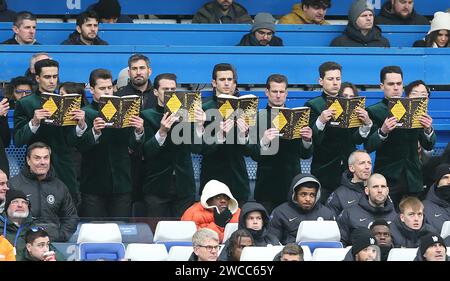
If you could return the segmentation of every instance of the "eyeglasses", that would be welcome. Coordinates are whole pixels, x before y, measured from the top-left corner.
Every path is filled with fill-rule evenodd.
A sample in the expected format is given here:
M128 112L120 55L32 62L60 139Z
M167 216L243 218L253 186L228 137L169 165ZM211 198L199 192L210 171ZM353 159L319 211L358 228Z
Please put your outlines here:
M19 203L22 204L27 205L28 207L29 203L27 200L20 199L16 199L14 200L13 200L9 203L12 205L19 205Z
M41 231L45 231L45 229L43 227L39 226L34 226L30 228L30 231L35 232Z
M30 94L33 92L30 90L15 90L14 92L17 94Z
M198 245L196 246L204 248L208 251L211 252L213 250L217 250L215 251L219 250L220 246L221 245L210 246L212 245Z

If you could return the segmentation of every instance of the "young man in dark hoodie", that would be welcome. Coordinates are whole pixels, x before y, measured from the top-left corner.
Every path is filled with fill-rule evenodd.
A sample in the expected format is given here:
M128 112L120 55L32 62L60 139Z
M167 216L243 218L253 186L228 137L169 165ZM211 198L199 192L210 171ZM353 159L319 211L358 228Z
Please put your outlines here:
M75 31L68 36L70 37L61 43L63 45L107 45L109 44L98 36L99 26L99 19L97 14L92 10L88 10L88 11L81 13L77 18L76 22L77 26Z
M237 3L232 0L214 0L203 5L196 13L193 18L192 23L217 23L222 24L237 23L241 24L246 23L252 23L252 19L249 15L246 9L241 5Z
M330 46L341 47L390 47L390 44L388 40L382 36L380 28L374 24L374 13L372 5L368 4L366 0L357 0L350 6L348 17L348 24L342 35L336 38L331 42Z
M367 152L361 150L357 150L351 153L348 160L348 170L342 174L341 185L329 197L326 205L335 212L336 217L343 211L341 210L357 204L360 198L364 193L364 189L372 172L372 162L370 156Z
M386 0L383 5L381 9L380 13L375 19L375 23L378 25L430 25L428 19L423 16L418 14L414 9L414 0Z
M402 199L399 205L400 214L390 225L394 247L399 247L414 248L419 246L419 239L430 232L434 232L437 231L425 223L424 216L424 206L420 200L414 197L407 197Z
M251 32L243 36L238 46L283 46L283 42L282 39L274 35L275 33L275 20L271 14L267 13L258 13L255 17L254 22L252 26Z
M436 168L435 177L435 183L429 190L425 200L423 201L424 207L425 221L433 227L439 232L442 228L445 221L450 221L450 164L441 164Z
M254 241L253 237L248 230L244 229L239 229L234 232L226 242L219 256L218 261L240 261L241 253L242 255L242 250L246 247L257 246Z
M321 186L317 178L310 174L299 174L292 179L291 189L288 197L288 201L275 208L272 214L268 229L269 233L274 234L283 245L290 243L295 242L299 225L303 220L335 220L334 215L332 211L319 202L321 190Z

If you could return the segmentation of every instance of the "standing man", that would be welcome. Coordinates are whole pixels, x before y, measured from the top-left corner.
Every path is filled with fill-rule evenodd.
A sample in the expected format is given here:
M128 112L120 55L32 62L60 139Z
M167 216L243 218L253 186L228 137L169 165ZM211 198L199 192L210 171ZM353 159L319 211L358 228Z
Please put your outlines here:
M275 33L275 23L276 21L271 14L267 13L258 13L255 17L254 22L252 26L251 32L243 36L238 46L283 46L283 42L282 39L274 35Z
M400 67L396 66L387 66L382 69L380 74L381 88L384 92L384 99L381 101L367 108L370 117L374 123L372 131L365 143L365 147L368 152L376 151L376 156L374 170L375 173L383 174L386 178L391 191L390 195L396 207L404 195L411 195L416 196L423 191L423 179L420 161L418 151L418 141L425 150L432 150L436 141L436 135L433 129L432 124L433 120L427 113L418 118L423 128L419 129L396 129L397 121L395 117L389 117L388 112L388 98L397 97L401 97L403 86L403 73Z
M342 174L347 168L346 162L348 161L349 156L356 148L356 144L361 144L369 134L372 122L368 116L367 111L360 107L356 110L359 119L363 122L363 126L358 128L346 129L331 127L328 123L335 113L334 110L326 108L327 100L327 96L336 97L341 86L341 78L342 66L335 62L326 62L319 66L319 72L320 76L319 83L323 88L322 95L307 101L304 105L311 108L310 121L310 126L313 131L313 142L314 146L313 157L311 165L311 173L317 177L322 186L322 202L324 203L330 195L339 185Z
M12 38L5 41L0 44L19 45L41 45L35 40L36 30L36 25L37 21L35 16L32 13L24 11L17 14L14 21L12 28L14 35Z
M364 195L364 189L367 184L367 181L372 172L372 161L369 154L361 150L356 150L350 154L348 161L348 169L342 175L341 184L330 196L327 202L327 206L334 211L337 217L342 211L342 210L358 203L360 197Z
M77 228L78 218L77 212L68 189L62 181L54 176L54 172L51 169L50 162L51 150L49 146L41 142L37 142L29 145L26 159L28 163L24 166L19 174L11 179L10 184L11 188L22 191L28 195L28 199L33 206L32 215L37 218L35 223L44 226L49 234L52 241L59 242L67 242Z
M112 75L110 71L105 69L95 69L90 74L89 81L93 98L93 102L83 108L86 112L86 118L88 126L88 131L83 137L83 141L80 145L80 152L82 153L81 176L80 190L82 195L81 214L85 217L129 217L131 212L131 178L129 148L134 149L141 144L144 134L143 119L137 116L131 116L130 121L131 127L121 129L107 128L104 120L99 117L98 101L102 95L113 95Z
M282 17L279 22L281 24L309 24L328 25L329 23L324 19L326 14L327 9L331 7L331 0L302 0L301 3L294 4L292 8L292 12Z
M78 15L76 22L76 30L70 34L68 39L67 39L60 44L64 45L107 45L109 44L98 36L99 26L99 20L97 14L93 10L89 10Z
M305 127L301 129L302 139L287 140L279 138L279 131L275 128L271 128L271 116L277 110L272 107L284 107L288 94L288 79L284 75L278 74L272 74L267 79L265 93L268 98L268 103L266 109L259 111L257 124L263 127L265 131L257 130L264 134L258 136L258 143L250 146L252 150L251 156L254 161L258 162L255 189L255 200L263 204L270 214L274 208L285 202L290 189L291 182L295 175L301 173L300 163L300 159L307 159L311 157L312 153L312 131L310 127ZM269 154L264 152L270 149L274 152Z
M87 128L85 120L85 114L83 110L72 110L73 119L78 121L77 126L71 126L59 127L45 124L40 122L51 114L47 109L42 109L41 104L40 96L42 92L54 93L58 83L59 75L59 66L58 62L50 59L45 59L35 63L36 75L36 80L38 84L38 90L34 93L17 101L14 114L14 141L16 146L29 145L35 142L42 142L48 145L52 149L51 161L56 173L56 177L63 181L69 190L77 206L78 190L78 184L75 167L73 159L73 150L83 135Z
M8 123L8 119L9 103L8 99L4 98L0 101L0 170L4 171L9 178L9 164L7 156L5 149L9 145L11 138L11 134Z
M207 128L204 135L204 141L201 152L203 156L201 173L200 178L200 193L207 182L214 179L224 183L230 188L231 192L241 205L247 200L250 193L249 180L244 157L250 153L246 145L246 138L249 128L243 118L239 118L236 122L232 119L221 121L219 126L214 126L215 123L219 123L215 118L222 118L218 112L217 97L221 94L235 95L237 76L236 70L231 64L225 63L221 63L214 66L212 75L213 99L203 104L203 109L206 113L206 120L210 120L214 121ZM234 138L226 137L227 134L231 134Z
M427 18L423 16L418 14L414 9L414 0L386 0L383 5L381 9L380 13L375 19L375 23L378 25L429 25L430 23Z
M192 23L214 23L225 24L236 23L241 24L248 23L252 23L252 19L249 15L246 9L241 5L237 3L232 0L214 0L209 2L208 2L201 7L193 17Z

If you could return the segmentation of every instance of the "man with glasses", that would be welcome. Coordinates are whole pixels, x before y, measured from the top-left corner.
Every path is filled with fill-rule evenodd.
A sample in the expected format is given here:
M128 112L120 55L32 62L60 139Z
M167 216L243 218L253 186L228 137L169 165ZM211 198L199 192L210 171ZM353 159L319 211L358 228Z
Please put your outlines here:
M217 261L220 246L219 243L219 239L218 234L214 231L210 229L206 228L202 228L195 232L192 238L193 248L193 252L188 261Z
M15 98L14 99L14 103L13 104L9 104L15 106L15 101L17 101L24 97L32 94L32 92L33 82L27 77L23 76L19 76L12 79L11 78L10 86L12 93L11 97Z
M208 228L213 230L218 233L220 241L221 243L223 240L225 227L228 222L237 223L239 220L240 211L237 200L234 198L229 189L225 184L216 180L210 180L205 186L200 197L200 201L194 204L186 210L181 218L182 221L194 221L198 228Z
M271 14L267 13L258 13L255 17L254 22L252 26L251 32L243 36L238 46L283 46L283 42L282 39L274 35L275 33L275 20Z

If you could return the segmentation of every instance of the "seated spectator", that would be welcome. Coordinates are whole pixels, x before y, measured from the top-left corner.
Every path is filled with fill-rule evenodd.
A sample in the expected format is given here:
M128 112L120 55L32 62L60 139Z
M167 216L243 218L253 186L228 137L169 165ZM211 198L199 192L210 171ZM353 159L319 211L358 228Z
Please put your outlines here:
M274 261L304 261L304 253L302 247L295 243L288 243L288 244L284 246L280 253L275 256L273 260Z
M275 33L275 20L271 14L267 13L258 13L255 17L254 22L252 26L251 32L243 36L238 46L283 46L282 39L274 35Z
M436 169L435 174L435 182L429 190L425 200L423 201L424 207L424 214L426 223L430 224L436 231L440 232L445 221L450 221L450 164L444 164L439 165Z
M77 212L71 196L67 187L60 179L56 178L50 164L51 150L45 143L37 142L30 145L27 152L26 163L18 175L14 177L10 180L11 189L15 190L19 190L29 195L29 200L35 207L31 214L38 219L34 222L44 226L49 234L52 241L59 242L67 242L77 228L78 220Z
M19 45L41 45L35 40L36 30L36 26L37 22L36 18L32 13L24 11L17 14L14 21L12 28L14 35L12 38L5 41L0 44Z
M385 0L379 15L375 19L375 24L380 25L429 25L428 19L423 16L418 14L414 9L414 0Z
M380 261L380 248L376 244L376 239L370 234L363 234L359 236L354 239L350 251L355 261Z
M10 242L2 235L0 235L0 261L16 261L15 253L14 252L14 248Z
M100 38L98 35L99 28L98 23L99 25L99 20L97 15L94 11L90 10L82 13L77 17L76 24L76 30L70 34L68 39L67 39L60 44L65 45L108 45L108 43Z
M195 232L192 238L193 252L188 261L217 261L220 246L219 243L219 238L218 233L208 228L201 228Z
M288 198L291 199L280 205L273 210L268 228L269 232L276 236L283 245L289 243L295 242L299 225L304 220L334 220L334 213L327 207L326 207L319 202L321 191L321 186L317 178L310 174L299 174L292 179L291 188Z
M85 85L83 83L71 82L65 82L59 85L59 93L60 95L73 94L79 94L81 97L81 107L83 107L89 103L86 97L85 89Z
M269 224L269 215L263 205L255 202L246 202L242 207L239 219L239 223L238 228L243 229L249 231L253 238L255 246L280 245L278 238L272 234L268 233L267 228Z
M226 185L216 180L210 180L204 187L200 198L200 202L197 202L186 210L181 218L182 221L194 221L198 228L208 228L213 230L218 233L220 242L224 241L223 240L225 225L230 222L233 223L237 223L239 219L240 211L237 200L235 199Z
M360 150L356 150L351 153L348 159L348 170L342 173L341 184L330 196L327 201L326 206L333 210L337 218L344 208L345 209L358 203L360 197L364 195L364 189L371 174L372 168L372 161L369 154L367 152Z
M7 98L0 98L0 170L4 171L7 177L9 177L9 163L5 148L9 146L11 139L11 133L8 122L8 117L7 117L10 107L9 102Z
M27 77L23 76L20 76L13 78L10 83L14 100L19 100L24 97L30 95L32 92L32 88L33 84Z
M24 75L25 76L30 80L33 86L32 89L34 93L38 89L38 84L36 78L35 64L39 61L46 59L52 59L47 53L43 52L39 52L32 55L30 59L30 65L28 69L26 71Z
M423 236L435 230L424 222L424 206L420 200L415 197L407 197L402 199L399 205L400 214L390 225L394 247L399 247L414 248L419 246L419 239Z
M118 0L99 0L98 2L90 6L87 10L92 9L96 12L99 17L101 23L133 23L133 20L129 16L121 14L121 7Z
M12 189L6 193L5 208L0 217L0 229L3 230L3 235L15 249L16 260L22 260L24 259L23 255L25 247L25 241L24 237L27 230L33 226L33 219L31 215L31 204L24 192Z
M240 261L242 251L245 247L256 246L252 236L246 229L239 229L232 233L230 237L226 242L222 250L218 259L220 261Z
M6 0L0 0L0 22L13 22L16 15L16 14L14 11L10 10L8 10Z
M444 241L440 235L431 233L425 236L420 239L419 248L417 252L417 255L414 261L449 261L450 259L447 253L447 249L445 245Z
M382 36L380 28L374 24L374 13L372 5L368 4L366 0L356 0L351 6L349 11L348 18L349 18L347 26L342 35L336 38L331 42L330 46L343 47L390 47L389 41Z
M32 227L26 232L25 237L26 247L24 250L24 261L64 261L65 259L63 255L51 244L49 236L47 232L41 227Z
M434 13L434 17L431 23L430 29L427 35L423 40L419 40L414 42L413 47L428 47L437 48L450 47L449 36L450 38L450 14L445 12L439 12Z
M349 82L343 82L341 85L340 90L339 88L338 96L346 97L348 98L360 96L358 90L355 85Z
M8 184L8 178L5 172L3 172L0 168L0 213L3 213L5 205L6 194L9 189Z
M252 19L249 15L246 9L241 5L237 3L232 0L215 0L208 2L201 7L193 17L192 23L208 23L227 24L238 23L236 24L252 23Z
M327 10L327 9L331 7L331 0L302 0L301 3L294 4L292 8L292 12L280 18L279 24L312 24L327 25L330 23L324 20Z
M394 220L397 215L392 202L389 197L389 188L383 175L375 173L370 176L367 182L367 186L365 188L365 195L360 197L360 199L357 204L343 210L337 220L341 235L341 241L345 246L350 245L350 235L356 228L367 228L374 220L382 218L389 222Z
M386 220L382 219L377 219L370 225L370 229L372 234L375 238L380 249L380 260L383 261L387 261L388 255L389 255L389 251L394 247L392 241L392 237L390 228L390 224L387 223Z

